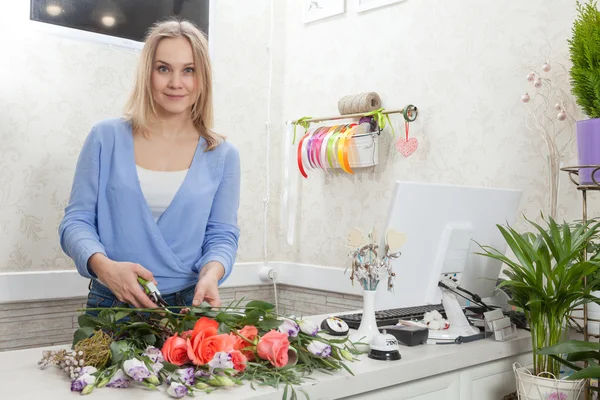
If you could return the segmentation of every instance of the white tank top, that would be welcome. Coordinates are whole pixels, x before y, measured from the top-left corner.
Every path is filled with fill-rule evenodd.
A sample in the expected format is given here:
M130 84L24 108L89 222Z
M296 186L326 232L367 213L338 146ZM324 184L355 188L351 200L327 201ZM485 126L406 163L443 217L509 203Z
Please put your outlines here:
M188 171L189 170L173 171L158 171L145 169L136 165L139 180L143 195L156 223L160 217L169 205L179 189Z

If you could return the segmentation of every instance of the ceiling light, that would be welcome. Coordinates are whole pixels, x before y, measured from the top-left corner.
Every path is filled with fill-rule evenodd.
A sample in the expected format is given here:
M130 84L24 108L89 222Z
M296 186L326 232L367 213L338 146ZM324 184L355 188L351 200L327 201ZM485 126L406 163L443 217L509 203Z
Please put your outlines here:
M47 13L52 16L57 16L61 14L63 10L59 5L53 4L49 4L48 6L47 4L46 11Z
M106 15L101 18L102 23L106 26L109 27L110 27L114 26L116 21L115 17L110 15Z

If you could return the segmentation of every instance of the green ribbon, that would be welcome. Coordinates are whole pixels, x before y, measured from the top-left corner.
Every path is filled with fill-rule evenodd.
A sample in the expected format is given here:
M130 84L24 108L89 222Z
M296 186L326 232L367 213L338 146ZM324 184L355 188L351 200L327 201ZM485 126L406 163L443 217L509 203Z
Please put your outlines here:
M296 129L298 125L302 126L307 131L311 123L307 121L313 117L307 116L306 116L299 119L294 122L294 130L293 143L292 143L294 146L296 139Z
M395 132L392 124L388 114L383 114L384 108L380 108L372 111L363 115L368 116L372 116L376 121L378 125L379 129L383 130L386 126L386 122L390 124L389 125L391 129L393 137L395 137Z

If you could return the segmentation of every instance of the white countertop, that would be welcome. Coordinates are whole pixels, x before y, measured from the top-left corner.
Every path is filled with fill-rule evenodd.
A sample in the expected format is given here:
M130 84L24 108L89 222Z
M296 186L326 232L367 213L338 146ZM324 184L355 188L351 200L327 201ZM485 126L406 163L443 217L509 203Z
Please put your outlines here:
M428 344L411 347L401 346L401 360L386 362L369 359L366 355L360 356L360 361L347 363L355 376L343 370L330 375L319 373L312 375L315 380L308 380L302 387L309 395L311 400L326 399L333 399L362 393L428 377L532 351L529 332L519 330L516 338L506 342L495 342L491 338L463 344L441 345ZM67 376L53 366L41 371L37 364L45 347L0 353L0 399L31 399L60 400L79 397L79 394L70 392L70 382ZM218 390L208 395L210 400L241 399L282 400L282 387L279 392L270 387L263 387L252 390L247 382L242 386L225 390ZM166 399L170 398L164 391L167 385L162 385L159 392L138 388L119 389L103 388L95 390L91 395L96 400ZM206 397L201 393L196 393L197 397Z

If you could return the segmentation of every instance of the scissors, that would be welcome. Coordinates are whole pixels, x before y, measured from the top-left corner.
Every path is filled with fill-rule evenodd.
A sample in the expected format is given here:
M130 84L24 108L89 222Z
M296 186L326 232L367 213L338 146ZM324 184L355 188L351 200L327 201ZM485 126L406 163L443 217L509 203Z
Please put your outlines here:
M147 281L139 276L137 279L139 283L143 286L145 292L154 303L162 307L169 307L169 305L162 297L159 290L153 282Z

